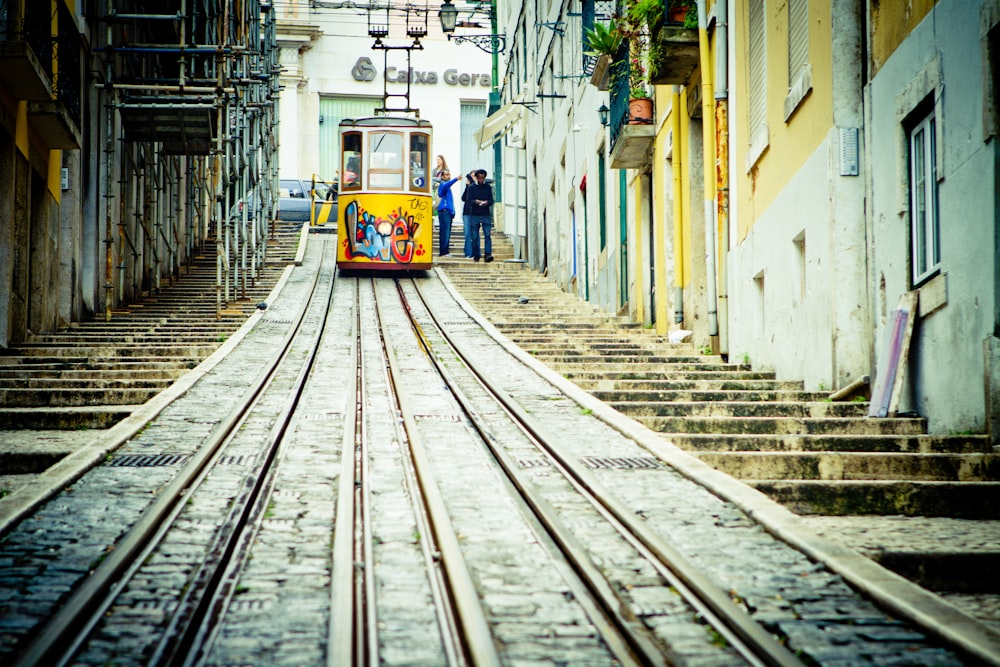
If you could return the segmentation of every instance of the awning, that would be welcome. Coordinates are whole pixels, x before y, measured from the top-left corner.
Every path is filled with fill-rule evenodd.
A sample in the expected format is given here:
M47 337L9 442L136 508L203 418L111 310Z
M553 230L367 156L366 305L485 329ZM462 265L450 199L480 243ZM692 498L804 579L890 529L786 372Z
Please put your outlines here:
M507 104L485 119L480 129L473 134L478 143L480 150L484 150L502 138L509 132L520 125L522 120L523 106L516 101Z

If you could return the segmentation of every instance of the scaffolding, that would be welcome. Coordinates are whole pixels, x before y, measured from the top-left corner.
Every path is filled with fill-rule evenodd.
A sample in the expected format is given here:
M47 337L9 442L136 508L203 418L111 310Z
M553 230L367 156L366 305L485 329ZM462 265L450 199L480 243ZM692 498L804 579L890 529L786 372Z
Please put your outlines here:
M99 131L104 152L99 167L104 227L105 258L104 315L109 321L115 308L155 293L213 240L216 248L216 318L233 300L246 298L265 264L268 237L273 236L277 185L278 54L275 13L270 2L258 0L98 0L104 5L94 51L101 68L97 86L103 118Z

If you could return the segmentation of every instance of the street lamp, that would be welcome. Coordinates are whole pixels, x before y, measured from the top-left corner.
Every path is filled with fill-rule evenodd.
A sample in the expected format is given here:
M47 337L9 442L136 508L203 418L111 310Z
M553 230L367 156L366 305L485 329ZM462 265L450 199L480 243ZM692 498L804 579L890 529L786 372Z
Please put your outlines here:
M610 110L606 104L602 103L598 110L599 118L601 125L605 127L608 125L609 112Z
M438 13L443 32L448 35L449 40L456 27L456 24L458 11L454 4L450 0L446 0L442 5Z
M464 42L472 43L482 50L494 56L505 51L505 35L493 33L489 34L465 35L453 36L452 34L457 26L457 18L458 10L450 0L445 0L438 12L442 30L450 41L460 44ZM495 32L495 10L491 3L490 10L491 21Z

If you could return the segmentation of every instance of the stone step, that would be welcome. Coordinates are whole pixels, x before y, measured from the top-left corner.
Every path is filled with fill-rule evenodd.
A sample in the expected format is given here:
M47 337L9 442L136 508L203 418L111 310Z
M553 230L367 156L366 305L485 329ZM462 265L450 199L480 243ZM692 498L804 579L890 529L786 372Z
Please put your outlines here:
M774 373L763 373L755 371L742 371L732 366L721 366L710 364L680 365L670 368L659 366L644 368L626 364L545 364L573 381L582 380L588 381L603 380L774 380Z
M34 379L41 382L48 381L57 381L87 385L95 382L95 375L92 369L80 368L66 368L60 363L47 368L42 366L33 366L29 368L0 367L0 385L6 386L9 379L13 387L19 381ZM105 381L163 381L172 382L189 370L186 366L184 368L162 365L146 369L123 370L117 364L102 371L100 377Z
M575 383L603 400L624 400L632 396L639 400L676 400L668 397L678 392L756 392L767 392L797 394L803 394L813 398L805 400L823 400L829 395L823 392L804 392L801 382L767 380L747 380L731 379L727 376L722 379L674 379L652 380L577 380ZM661 395L665 398L656 398Z
M107 389L151 389L162 390L174 382L172 378L145 379L123 376L112 378L103 374L99 377L94 377L92 373L89 378L82 377L70 378L51 378L30 376L25 378L9 379L3 383L5 390L62 391L78 389L82 390Z
M640 392L625 389L610 391L590 391L598 399L611 404L622 403L691 403L732 401L739 402L818 402L827 395L802 391L762 389L758 390L687 390ZM621 408L615 407L626 414L632 414L629 410Z
M747 483L781 503L797 514L818 514L839 516L872 514L910 516L949 517L979 520L1000 520L1000 482L958 482L875 480L853 481L789 480L748 480Z
M219 344L203 345L191 344L186 341L181 341L177 345L158 347L138 345L93 346L85 347L40 347L16 348L17 358L29 362L32 358L47 364L60 359L106 359L110 358L127 359L134 361L153 361L172 358L179 359L204 358L217 349ZM0 358L1 365L6 358Z
M853 418L729 417L695 416L685 417L667 416L663 417L640 417L636 420L662 434L689 434L693 433L774 435L781 434L861 434L876 435L917 434L925 432L925 419L886 418L882 419Z
M901 480L940 481L1000 481L1000 455L983 453L967 454L943 453L936 454L849 452L834 453L794 452L702 452L697 456L710 465L734 477L746 480L764 479L841 480L876 480L889 478Z
M107 429L131 414L138 405L89 405L78 407L14 408L8 407L0 408L0 430L50 430Z
M864 434L858 433L836 434L810 434L672 433L665 437L674 445L698 455L709 452L765 452L772 451L795 452L891 452L932 454L937 453L993 453L988 435L955 435L951 436L920 434Z
M85 406L98 404L107 405L116 405L143 404L165 388L165 386L150 388L127 387L107 388L82 387L59 389L24 389L0 388L0 404L7 408L24 407L56 407Z
M621 363L630 365L645 364L667 365L682 364L689 366L709 365L722 368L722 362L712 362L702 357L687 355L680 353L671 354L667 351L656 352L645 350L560 350L556 351L540 350L530 345L519 345L526 351L548 362L556 364L589 363L599 359L603 360L608 363ZM750 367L743 367L745 371Z
M720 402L694 402L618 401L610 402L613 408L636 419L654 417L681 417L688 418L699 417L721 419L728 417L735 418L754 418L763 417L813 419L840 418L866 418L869 407L864 403L837 403L826 401L734 401Z

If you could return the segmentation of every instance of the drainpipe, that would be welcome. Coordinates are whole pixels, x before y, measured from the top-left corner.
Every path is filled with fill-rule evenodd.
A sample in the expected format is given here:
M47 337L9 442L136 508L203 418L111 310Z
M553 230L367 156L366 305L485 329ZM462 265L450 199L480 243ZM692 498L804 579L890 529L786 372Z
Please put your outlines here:
M114 186L115 180L112 176L115 144L114 137L114 90L112 86L112 58L106 54L105 65L106 69L105 78L105 135L104 166L105 190L105 285L105 322L111 321L112 316L114 293L113 289L114 245L113 225L114 226L112 203L115 198ZM113 45L113 24L109 21L106 28L106 46L110 49ZM115 12L112 0L106 2L106 16L110 16Z
M716 176L716 187L718 226L718 240L720 244L718 309L720 353L728 355L728 286L727 270L729 243L729 160L728 92L728 0L718 0L715 4L716 22L715 79L715 132L717 149Z
M671 101L672 164L672 179L673 201L672 211L673 219L673 239L675 310L674 320L676 324L682 324L684 319L683 298L683 288L685 283L684 268L685 264L682 217L682 198L683 194L681 175L683 164L681 157L682 150L680 92L680 87L675 84L672 88Z
M715 150L714 113L712 82L712 63L709 50L707 26L706 0L698 0L698 23L702 100L704 173L704 202L706 255L706 283L709 336L713 338L712 344L713 352L718 354L718 327L716 265L716 232L715 171L713 167L716 160Z

